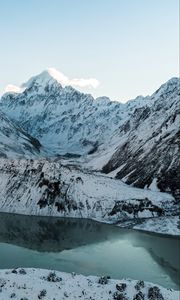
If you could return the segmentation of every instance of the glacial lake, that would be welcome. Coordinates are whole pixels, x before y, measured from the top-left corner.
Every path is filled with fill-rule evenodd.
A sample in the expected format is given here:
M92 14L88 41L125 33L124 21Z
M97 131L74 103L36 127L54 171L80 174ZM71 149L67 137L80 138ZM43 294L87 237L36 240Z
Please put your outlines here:
M112 225L102 224L94 221L78 219L62 219L58 218L23 216L11 214L0 213L0 269L20 267L32 267L80 273L86 275L109 275L113 278L119 279L123 278L140 279L158 284L168 288L179 289L180 267L180 239L119 228Z

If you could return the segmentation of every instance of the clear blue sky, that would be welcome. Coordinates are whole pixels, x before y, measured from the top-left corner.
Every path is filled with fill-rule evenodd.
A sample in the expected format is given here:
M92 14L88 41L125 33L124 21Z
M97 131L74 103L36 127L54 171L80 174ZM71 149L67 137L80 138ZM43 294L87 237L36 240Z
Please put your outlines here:
M49 67L53 67L61 71L70 78L87 78L92 77L98 79L101 84L97 89L84 89L84 91L90 92L95 96L106 95L115 100L125 101L140 94L150 94L162 83L174 76L178 76L178 0L0 0L0 91L6 85L10 83L19 85L33 75Z

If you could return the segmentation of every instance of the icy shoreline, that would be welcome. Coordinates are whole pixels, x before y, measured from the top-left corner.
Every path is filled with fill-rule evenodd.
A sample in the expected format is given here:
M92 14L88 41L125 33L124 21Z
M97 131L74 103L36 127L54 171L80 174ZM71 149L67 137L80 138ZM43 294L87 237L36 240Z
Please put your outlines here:
M37 299L50 300L62 300L67 299L72 300L79 299L110 300L114 299L131 300L137 300L141 299L148 300L156 299L165 300L179 300L179 292L164 288L154 284L142 281L130 280L131 279L114 280L107 277L102 277L77 275L74 273L68 273L38 269L14 269L12 270L0 270L0 299L14 299L33 300Z
M145 220L142 224L141 224L133 226L133 229L137 230L146 231L152 233L156 233L164 235L180 237L180 216L172 216L170 217L153 218Z

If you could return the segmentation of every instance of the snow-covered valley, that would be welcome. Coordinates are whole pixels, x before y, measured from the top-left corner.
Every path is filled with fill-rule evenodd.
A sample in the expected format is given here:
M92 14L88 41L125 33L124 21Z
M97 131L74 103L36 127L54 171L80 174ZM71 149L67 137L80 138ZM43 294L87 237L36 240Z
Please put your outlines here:
M144 97L140 96L124 104L112 101L106 97L95 99L90 95L81 93L69 86L63 87L56 77L52 76L52 70L47 70L33 77L16 92L8 92L3 95L0 102L1 116L1 134L0 139L1 157L9 158L0 160L1 183L1 211L29 214L90 218L106 222L127 223L130 218L136 224L139 219L155 218L153 222L146 223L157 229L169 223L167 217L179 215L179 136L179 78L173 78L163 85L151 96ZM178 234L178 222L169 222L174 225L174 234ZM161 216L162 225L156 227L154 223ZM144 225L140 225L141 230Z
M96 220L103 223L114 224L118 227L158 233L163 235L180 236L180 212L179 201L180 197L179 178L180 159L179 154L179 111L180 79L172 78L151 95L146 97L140 96L124 104L113 101L106 97L102 97L95 99L90 95L81 93L70 86L63 87L48 69L31 78L16 91L5 93L0 100L0 212L25 215ZM107 285L98 284L98 277L89 279L80 275L74 276L70 274L58 273L62 278L63 286L59 283L44 282L43 276L47 275L48 271L30 269L25 271L24 275L18 272L6 271L0 271L0 299L18 298L23 299L61 299L111 299L144 300L148 299L172 300L178 298L178 293L165 289L153 288L153 284L145 283L143 288L136 289L137 282L125 280L127 288L121 292L116 288L117 282L109 279ZM46 295L41 294L40 286L46 291Z

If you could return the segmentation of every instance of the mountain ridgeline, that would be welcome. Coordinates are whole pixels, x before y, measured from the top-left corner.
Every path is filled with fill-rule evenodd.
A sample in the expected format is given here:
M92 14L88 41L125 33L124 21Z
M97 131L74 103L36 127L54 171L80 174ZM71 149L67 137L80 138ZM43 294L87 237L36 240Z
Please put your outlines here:
M180 81L177 77L171 79L150 96L144 97L140 96L124 104L113 101L106 97L94 99L91 95L82 93L69 86L63 87L47 70L32 78L22 86L22 91L18 93L10 92L4 94L0 101L1 118L6 119L7 127L11 125L11 133L7 135L7 131L3 122L3 133L6 137L6 141L2 135L2 125L0 129L0 154L6 157L46 156L52 159L58 156L69 156L79 157L79 163L83 162L84 166L107 173L127 183L138 187L170 192L178 199L179 195L178 183L180 179L178 174L179 162L179 135L180 113L179 109ZM14 146L16 140L16 147L9 145L10 141ZM11 152L8 147L11 147Z

